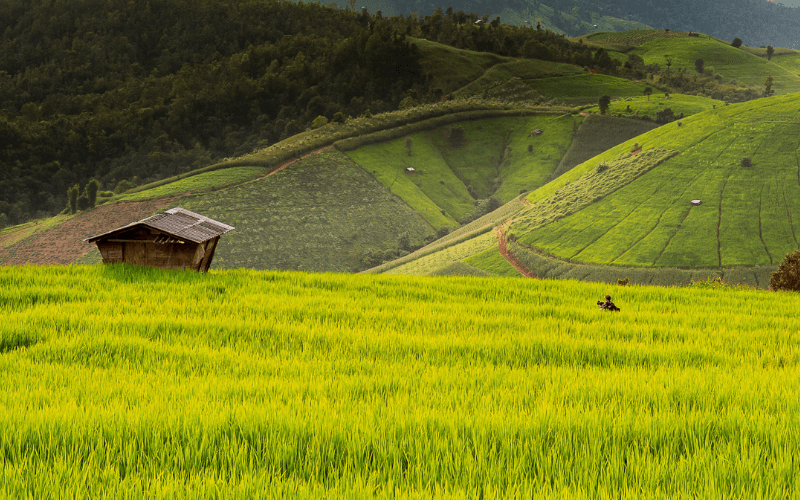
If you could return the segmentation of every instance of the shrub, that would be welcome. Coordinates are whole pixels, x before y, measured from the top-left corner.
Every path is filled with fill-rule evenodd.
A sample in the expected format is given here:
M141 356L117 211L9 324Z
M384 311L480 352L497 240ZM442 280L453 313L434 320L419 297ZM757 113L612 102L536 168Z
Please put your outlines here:
M620 286L625 286L629 284L629 280L626 276L626 278L617 280L617 285Z
M741 166L744 167L748 168L752 166L752 158L750 157L743 157L740 162Z
M466 138L466 133L464 127L455 127L451 129L450 137L449 139L452 147L457 148L463 146Z
M114 190L114 194L121 194L133 188L134 186L132 182L128 180L122 179L124 180L119 181L116 186Z
M737 37L732 41L731 46L735 48L740 48L743 42L742 41L740 38Z
M328 122L327 118L324 116L320 115L312 121L311 126L312 129L316 129L323 126L327 124Z
M95 207L97 198L97 194L100 187L100 183L95 179L91 179L85 188L85 195L87 198L89 207L91 208Z
M772 273L770 280L770 288L777 291L781 290L786 291L800 291L800 250L797 250L790 254L787 254L783 260L779 265L777 270Z
M408 156L412 156L413 140L411 137L406 137L404 141L404 145L407 150Z
M83 193L77 200L77 209L81 211L87 210L87 209L91 208L88 197L85 192L84 195Z
M605 162L598 165L595 170L596 173L601 173L609 169L609 165Z

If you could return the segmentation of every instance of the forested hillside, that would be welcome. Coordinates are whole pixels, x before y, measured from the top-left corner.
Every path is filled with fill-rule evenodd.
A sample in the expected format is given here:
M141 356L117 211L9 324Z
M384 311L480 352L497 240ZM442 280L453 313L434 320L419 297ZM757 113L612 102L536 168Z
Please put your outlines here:
M441 99L444 89L432 88L420 62L419 52L408 36L439 40L458 47L512 56L526 55L596 66L590 50L550 31L489 23L485 26L474 26L477 15L460 12L427 16L390 18L310 3L302 4L272 0L145 0L127 1L81 0L69 2L10 0L0 3L0 213L0 226L60 212L67 204L67 187L97 178L103 190L113 190L121 180L136 183L163 178L271 144L308 128L319 115L333 121ZM597 67L610 67L606 58Z

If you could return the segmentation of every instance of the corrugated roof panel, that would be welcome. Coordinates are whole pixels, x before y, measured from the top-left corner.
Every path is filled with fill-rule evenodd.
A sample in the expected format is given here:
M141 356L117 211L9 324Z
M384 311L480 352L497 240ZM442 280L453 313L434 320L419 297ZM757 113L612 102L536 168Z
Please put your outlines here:
M137 225L142 225L153 228L183 239L199 244L226 233L234 229L233 227L184 209L177 207L163 213L152 216L105 233L88 238L83 241L92 242L102 238Z

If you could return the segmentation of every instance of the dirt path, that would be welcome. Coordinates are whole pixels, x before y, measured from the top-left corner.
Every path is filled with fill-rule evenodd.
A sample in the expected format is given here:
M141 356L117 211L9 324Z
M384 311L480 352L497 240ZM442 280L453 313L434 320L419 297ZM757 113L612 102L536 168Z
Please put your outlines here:
M276 169L271 171L265 175L255 180L261 180L270 176L286 168L294 163L298 161L306 158L312 155L320 153L333 147L332 145L329 145L296 158L282 164Z
M96 245L85 243L83 239L129 224L171 206L178 196L148 200L102 205L90 211L81 214L55 227L42 231L0 250L0 265L22 265L27 263L40 265L55 264L71 264L92 249Z
M494 231L498 241L498 249L501 255L525 277L536 279L538 277L532 273L508 251L506 233L506 227L511 221L510 221L505 224L495 227Z

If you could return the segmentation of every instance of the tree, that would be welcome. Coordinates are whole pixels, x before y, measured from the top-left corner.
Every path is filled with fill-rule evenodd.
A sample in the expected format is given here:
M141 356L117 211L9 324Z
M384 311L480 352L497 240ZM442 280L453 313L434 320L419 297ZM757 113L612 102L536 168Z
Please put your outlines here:
M601 114L605 114L608 109L609 106L611 101L611 97L608 95L604 95L599 98L599 106L600 112Z
M670 122L674 120L675 118L674 112L670 108L666 108L660 111L655 114L655 121L660 124L665 124Z
M89 207L92 208L96 205L97 194L99 190L100 184L96 179L91 179L85 188L85 194L87 198Z
M774 47L768 44L766 52L768 57L768 61L772 59L771 58L774 53Z
M90 208L89 204L89 200L85 192L79 196L77 200L77 209L81 211L84 211Z
M67 189L67 193L69 205L70 213L75 214L77 211L77 203L79 191L79 185L77 184L72 187Z
M743 42L742 41L740 38L737 37L732 41L731 46L735 48L740 48Z
M695 69L697 73L701 73L701 75L704 71L704 60L701 58L699 58L695 60Z
M790 254L787 254L783 260L779 265L777 270L772 273L770 281L770 288L776 291L782 290L785 291L800 291L800 250L797 250Z
M8 218L6 214L4 213L0 213L0 229L1 229L5 228L8 224Z
M413 141L411 137L406 137L404 141L404 144L407 150L408 154L408 156L412 156Z
M653 92L653 90L652 88L648 86L643 90L643 94L647 96L649 102L650 96Z
M774 94L774 91L772 90L773 80L771 74L766 77L764 84L764 88L765 87L763 95L764 97L768 97Z

